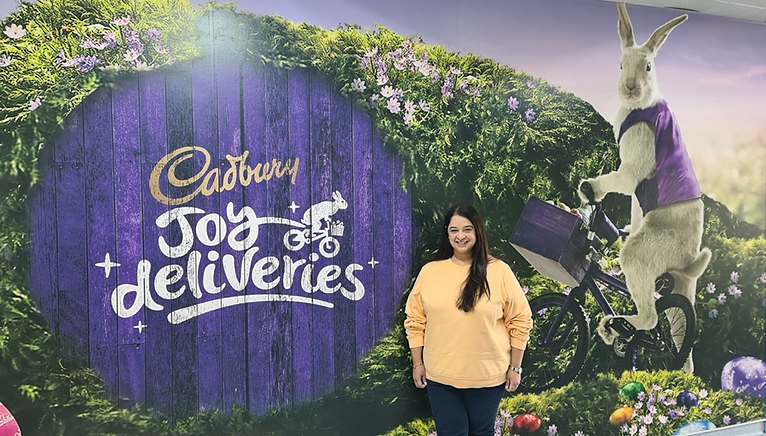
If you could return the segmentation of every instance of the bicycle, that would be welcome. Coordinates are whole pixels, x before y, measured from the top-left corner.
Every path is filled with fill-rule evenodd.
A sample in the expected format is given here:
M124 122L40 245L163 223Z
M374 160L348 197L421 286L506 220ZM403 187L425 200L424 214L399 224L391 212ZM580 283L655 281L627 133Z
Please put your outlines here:
M526 204L510 242L542 274L571 285L569 293L547 293L532 299L530 305L534 324L524 357L524 374L520 387L523 391L536 392L563 386L577 379L585 365L591 337L589 319L585 311L585 300L588 293L592 295L603 315L616 315L614 310L598 285L599 283L622 297L631 297L625 283L603 271L599 263L616 240L627 235L612 224L599 202L590 201L590 218L576 215L533 197ZM689 355L695 338L695 314L693 306L687 298L678 294L672 294L673 276L667 272L655 280L655 305L658 315L658 325L649 331L637 330L622 318L614 318L606 325L621 335L613 343L614 353L632 369L681 369ZM557 232L556 223L571 223L571 234ZM557 251L549 248L565 239L567 243ZM560 253L561 257L551 256L552 252ZM588 185L580 188L587 194Z

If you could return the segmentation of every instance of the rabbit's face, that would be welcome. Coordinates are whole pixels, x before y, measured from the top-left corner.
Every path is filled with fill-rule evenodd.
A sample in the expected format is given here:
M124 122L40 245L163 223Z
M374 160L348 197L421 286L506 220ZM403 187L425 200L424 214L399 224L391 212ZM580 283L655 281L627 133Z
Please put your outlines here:
M659 93L653 53L641 46L635 46L633 47L625 48L621 57L620 66L620 72L618 86L618 92L624 106L630 109L643 108L651 106L660 98Z

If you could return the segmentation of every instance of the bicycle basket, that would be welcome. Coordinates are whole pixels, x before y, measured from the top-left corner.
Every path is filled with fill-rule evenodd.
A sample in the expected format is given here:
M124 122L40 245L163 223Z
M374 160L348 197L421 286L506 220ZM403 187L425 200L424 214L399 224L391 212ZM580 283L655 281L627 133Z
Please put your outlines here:
M510 239L512 245L539 273L573 287L580 283L590 265L590 261L586 257L589 251L588 229L582 218L533 196L526 203Z

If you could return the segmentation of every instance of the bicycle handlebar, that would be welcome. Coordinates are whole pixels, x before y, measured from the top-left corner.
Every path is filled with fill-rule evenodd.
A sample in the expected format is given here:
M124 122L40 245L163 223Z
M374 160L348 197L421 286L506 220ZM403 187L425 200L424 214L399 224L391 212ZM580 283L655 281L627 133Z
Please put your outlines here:
M597 203L595 199L595 194L590 183L586 181L582 181L580 185L579 189L585 196L588 200L590 204L594 204Z

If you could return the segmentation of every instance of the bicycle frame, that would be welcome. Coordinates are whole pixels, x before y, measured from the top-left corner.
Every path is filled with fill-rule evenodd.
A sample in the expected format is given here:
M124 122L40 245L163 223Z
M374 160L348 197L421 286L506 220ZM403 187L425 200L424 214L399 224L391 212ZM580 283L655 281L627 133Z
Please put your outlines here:
M613 290L622 296L626 297L630 296L627 286L623 281L617 279L602 271L596 262L591 262L590 266L586 272L585 276L577 287L571 289L565 300L562 310L558 313L544 339L542 345L549 346L561 324L562 318L571 308L573 304L579 305L584 307L586 295L589 291L595 299L601 310L606 315L615 315L616 313L597 284L597 282L604 283L608 288ZM594 207L589 228L594 232L595 223L604 223L606 216L601 208L600 204ZM603 248L604 252L617 238L609 238L608 242ZM566 325L566 331L571 331L571 325Z

